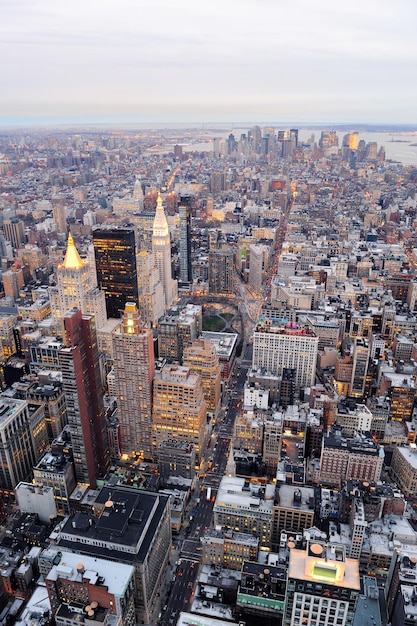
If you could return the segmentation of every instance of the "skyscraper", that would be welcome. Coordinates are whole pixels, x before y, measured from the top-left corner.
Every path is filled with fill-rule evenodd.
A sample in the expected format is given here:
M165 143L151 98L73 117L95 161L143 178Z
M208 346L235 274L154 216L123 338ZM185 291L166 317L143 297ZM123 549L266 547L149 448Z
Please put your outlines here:
M161 282L163 286L165 301L165 310L169 309L174 301L177 297L177 283L172 279L171 268L171 244L168 224L160 194L158 194L156 211L153 225L152 244L152 250L155 256L156 265L157 265Z
M207 438L206 411L206 404L203 393L201 378L188 367L167 364L155 373L154 383L153 430L154 441L157 446L165 441L189 442L195 445L197 459L200 460Z
M183 355L183 364L191 368L193 372L200 375L202 380L203 391L206 402L207 411L213 416L217 416L220 410L221 390L221 376L219 362L219 358L214 346L209 339L195 339L189 346L185 347Z
M68 237L67 248L64 261L56 267L56 286L49 288L51 311L56 326L61 332L64 314L74 308L81 309L83 314L94 315L96 327L101 328L107 321L104 292L97 288L97 282L91 283L91 274L88 261L82 260L75 246L71 232Z
M190 283L192 280L191 257L191 216L190 212L191 196L181 196L179 207L179 229L180 233L179 246L179 262L180 274L179 278L181 283Z
M152 459L153 455L152 436L152 384L155 368L152 330L148 327L143 326L135 303L128 302L125 306L121 325L113 334L114 369L121 438L121 452L130 456L138 454L143 458Z
M3 231L5 239L11 242L13 248L19 248L25 241L24 222L16 217L12 217L9 219L5 219L3 222Z
M231 248L227 246L210 249L209 254L209 289L210 293L223 294L227 295L233 293L233 252Z
M105 292L107 315L112 318L119 318L123 312L126 302L138 302L138 287L136 257L136 237L134 227L109 225L111 226L100 226L93 229L93 240L96 264L97 279L99 287Z
M67 346L59 351L59 358L63 379L63 385L67 406L67 417L70 430L76 476L79 483L90 484L94 489L98 477L108 466L108 453L102 389L99 367L99 354L97 346L95 323L93 316L82 315L81 310L74 309L64 316L65 340Z
M138 296L138 309L143 322L149 323L155 327L159 318L164 314L165 308L165 302L162 284L160 280L153 253L147 250L141 250L137 255Z

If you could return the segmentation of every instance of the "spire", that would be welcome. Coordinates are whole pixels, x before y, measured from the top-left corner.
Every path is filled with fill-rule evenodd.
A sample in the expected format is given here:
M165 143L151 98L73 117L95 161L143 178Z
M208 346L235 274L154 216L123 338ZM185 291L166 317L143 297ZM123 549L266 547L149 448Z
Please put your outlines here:
M73 238L70 232L69 234L67 244L67 248L64 260L62 267L69 269L75 269L83 267L84 263L81 258L75 246Z
M162 204L162 199L160 193L158 193L157 204L154 222L153 225L153 235L159 237L167 237L169 234L169 229L167 220L164 208Z

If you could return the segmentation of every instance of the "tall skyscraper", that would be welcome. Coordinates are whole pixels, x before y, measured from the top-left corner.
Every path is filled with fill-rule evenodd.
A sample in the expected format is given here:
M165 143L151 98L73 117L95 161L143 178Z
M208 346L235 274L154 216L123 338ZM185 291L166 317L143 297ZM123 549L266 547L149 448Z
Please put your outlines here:
M66 399L68 424L70 428L74 463L78 483L90 484L94 489L98 476L108 467L108 453L102 389L99 366L99 358L94 317L81 314L81 310L73 310L64 316L65 339L66 347L60 350L59 357L63 379L63 387Z
M148 327L143 326L135 303L128 302L125 306L121 326L114 332L113 339L115 386L116 390L119 416L121 448L122 453L130 456L139 454L141 458L153 459L152 434L152 384L155 368L152 330Z
M138 302L138 287L136 257L136 237L134 227L109 225L110 226L100 226L93 229L93 240L95 255L98 286L105 292L107 315L112 318L119 318L123 312L126 302Z
M165 441L173 441L194 443L197 459L201 460L202 451L207 440L206 403L204 398L201 377L191 371L189 367L166 364L160 370L155 372L153 402L153 433L155 445L159 445Z
M145 250L141 250L137 255L138 296L138 309L143 322L156 326L159 318L164 314L165 308L165 302L163 288L155 262L154 256L152 252Z
M153 225L152 246L152 250L155 256L156 265L157 265L161 282L163 286L165 301L165 309L168 310L177 297L177 283L173 280L171 272L171 244L168 224L160 194L158 194L157 204L155 217Z
M179 279L181 283L191 283L192 279L191 258L191 206L191 196L181 196L180 200L179 209L179 261L180 274Z
M75 246L73 238L70 232L68 239L66 254L63 262L56 267L56 286L49 288L52 315L56 328L62 331L63 318L66 313L74 308L81 309L82 313L95 316L95 323L97 328L103 327L107 320L104 292L98 289L96 280L92 284L88 261L82 260Z

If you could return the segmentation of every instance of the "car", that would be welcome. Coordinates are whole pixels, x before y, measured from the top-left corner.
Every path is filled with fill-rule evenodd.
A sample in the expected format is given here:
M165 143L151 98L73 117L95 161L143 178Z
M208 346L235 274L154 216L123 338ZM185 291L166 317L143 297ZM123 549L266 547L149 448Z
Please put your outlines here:
M183 572L181 571L179 571L178 574L179 577L182 577L183 576Z

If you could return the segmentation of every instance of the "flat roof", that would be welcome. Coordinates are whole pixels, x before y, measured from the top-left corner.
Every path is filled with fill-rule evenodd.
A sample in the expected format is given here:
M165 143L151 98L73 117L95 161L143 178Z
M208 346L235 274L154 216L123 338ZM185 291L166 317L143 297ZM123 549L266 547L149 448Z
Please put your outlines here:
M103 512L99 515L80 513L70 516L63 525L59 539L59 546L74 549L78 549L84 553L108 557L112 560L119 554L119 560L137 562L142 562L146 559L150 545L160 523L161 517L169 505L169 496L137 489L119 487L102 487L92 506L103 505Z
M228 333L208 331L202 331L202 337L211 341L214 346L219 357L225 357L230 358L230 357L238 339L238 333Z
M104 559L63 551L59 563L53 566L47 576L47 580L56 580L61 577L67 579L81 582L82 577L90 579L93 584L98 581L98 577L104 578L103 584L108 588L108 592L117 596L123 596L128 585L133 576L135 571L133 566ZM84 573L81 575L76 569L83 565Z
M347 558L343 561L326 559L320 556L309 556L307 550L295 549L290 549L290 555L288 573L289 578L302 580L304 581L330 584L339 587L360 591L359 565L356 559Z

